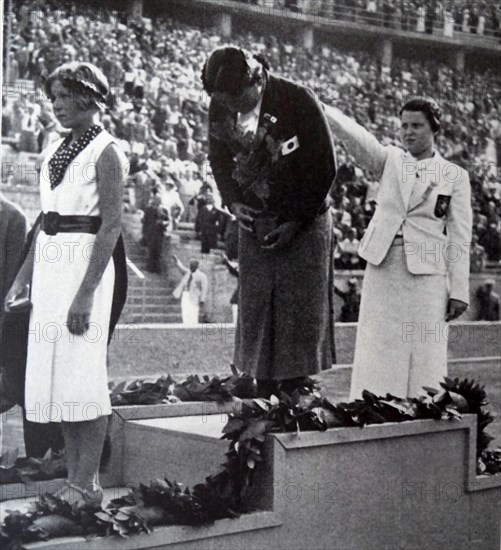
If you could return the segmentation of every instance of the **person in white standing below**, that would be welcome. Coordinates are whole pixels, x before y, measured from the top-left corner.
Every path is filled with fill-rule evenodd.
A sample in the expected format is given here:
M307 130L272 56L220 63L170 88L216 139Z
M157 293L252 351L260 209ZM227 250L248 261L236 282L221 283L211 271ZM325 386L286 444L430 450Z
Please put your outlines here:
M188 269L176 256L172 256L177 266L184 274L180 282L174 291L173 296L178 299L181 298L182 321L184 325L195 325L199 323L199 318L200 310L204 308L208 289L208 283L207 276L199 270L199 262L196 260L191 260Z
M76 506L98 507L102 499L102 491L98 483L98 470L111 409L107 376L107 344L114 284L114 265L111 257L121 230L123 182L127 172L127 161L114 139L99 123L99 112L104 109L109 88L107 79L97 67L88 63L71 62L61 66L49 76L45 87L55 115L63 127L72 130L68 136L50 145L44 153L40 176L40 193L43 216L30 253L21 268L6 298L6 310L27 284L31 284L31 311L26 370L25 405L27 419L34 422L62 422L68 475L66 485L56 494Z
M359 255L368 262L364 277L351 387L351 399L360 398L364 389L383 396L389 393L399 397L417 396L423 386L436 387L447 373L447 323L462 314L467 308L469 300L469 247L471 242L472 220L469 177L466 171L443 158L435 149L434 140L440 129L441 112L435 101L424 98L411 98L401 109L401 137L406 150L395 146L384 146L364 128L333 107L325 106L326 114L334 134L341 139L358 161L380 179L376 211L360 244Z

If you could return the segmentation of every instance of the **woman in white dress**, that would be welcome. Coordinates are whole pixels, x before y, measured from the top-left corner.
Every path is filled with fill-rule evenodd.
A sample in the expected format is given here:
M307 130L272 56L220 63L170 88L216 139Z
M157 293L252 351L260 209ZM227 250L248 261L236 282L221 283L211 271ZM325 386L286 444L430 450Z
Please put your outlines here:
M324 107L334 135L343 141L348 151L380 181L376 210L360 244L359 255L367 261L363 284L351 387L351 399L360 398L364 388L383 397L387 393L401 397L416 397L424 386L437 387L447 373L447 323L464 313L469 301L469 248L471 241L472 219L469 178L466 171L443 158L434 147L440 128L441 111L434 101L424 98L412 98L401 109L401 137L405 149L390 145L384 146L368 131L333 107Z
M67 484L58 495L76 505L99 505L102 497L97 475L111 408L106 372L107 346L114 282L114 266L111 257L121 230L121 216L123 183L126 173L126 158L116 144L114 138L99 125L99 112L104 109L109 84L101 71L91 64L72 62L63 65L48 77L46 87L47 95L52 102L55 115L63 127L72 130L68 136L50 145L45 152L40 175L40 192L43 215L32 249L21 269L6 299L6 308L30 283L32 304L26 370L25 407L27 419L34 422L62 422L68 473Z

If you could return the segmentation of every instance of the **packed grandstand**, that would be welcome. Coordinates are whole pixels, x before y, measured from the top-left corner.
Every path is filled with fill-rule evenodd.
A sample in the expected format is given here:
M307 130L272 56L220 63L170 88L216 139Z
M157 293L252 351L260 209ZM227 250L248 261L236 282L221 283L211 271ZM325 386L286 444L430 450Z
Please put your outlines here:
M185 22L157 13L133 21L127 20L125 13L86 3L26 2L13 4L8 40L8 80L4 83L3 138L18 150L37 153L64 132L55 119L43 91L43 78L62 62L71 60L90 61L101 68L110 81L114 96L103 119L104 126L120 140L131 161L130 189L134 208L145 209L151 189L162 187L166 180L173 181L185 206L211 176L207 166L207 99L202 92L200 71L209 51L226 41L216 29ZM499 262L501 258L501 186L496 168L501 147L501 75L493 69L480 70L470 66L462 74L448 64L435 60L411 60L395 55L390 68L384 66L374 52L356 50L350 51L319 41L311 51L296 42L234 30L230 42L264 55L277 74L311 87L323 102L336 105L369 129L384 143L400 144L398 111L403 99L414 94L425 94L438 99L444 114L438 145L443 155L468 169L473 191L474 231L490 262ZM374 210L378 182L356 165L341 143L336 143L339 171L333 197L337 242L356 241L361 238ZM381 23L403 29L400 2L378 2L376 13L390 15ZM471 21L480 3L454 2L458 31L477 32L478 28L464 24L465 12ZM499 7L492 3L482 12L484 32L499 32ZM363 11L371 13L366 2L328 2L343 9L345 18L354 20ZM34 81L33 93L20 94L15 88L15 82ZM289 8L304 9L306 4L290 3Z

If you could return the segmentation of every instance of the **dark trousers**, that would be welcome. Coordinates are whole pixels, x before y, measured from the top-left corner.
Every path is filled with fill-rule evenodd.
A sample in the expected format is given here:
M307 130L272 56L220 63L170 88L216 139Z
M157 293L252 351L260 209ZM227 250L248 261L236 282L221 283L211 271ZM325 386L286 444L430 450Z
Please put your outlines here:
M24 392L27 348L29 321L29 312L22 313L6 313L3 319L1 330L0 353L0 369L2 373L2 383L0 399L8 402L8 407L17 404L24 407ZM39 423L26 421L26 412L23 407L23 427L25 449L27 457L42 458L51 447L55 452L64 448L64 442L60 423Z
M26 457L41 458L51 449L56 452L61 451L64 447L64 440L61 427L61 423L38 423L27 421L25 411L23 411L23 427L25 450Z

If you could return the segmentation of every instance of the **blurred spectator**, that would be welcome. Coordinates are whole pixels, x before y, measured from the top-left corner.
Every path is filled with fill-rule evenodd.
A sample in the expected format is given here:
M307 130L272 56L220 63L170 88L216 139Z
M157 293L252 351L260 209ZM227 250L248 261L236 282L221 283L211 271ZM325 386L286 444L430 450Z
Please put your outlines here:
M360 242L356 237L357 234L355 228L350 228L347 233L347 237L339 243L339 247L341 254L341 265L346 269L359 269L359 263L358 250Z
M4 301L9 290L21 265L24 245L27 233L27 220L26 216L19 206L11 202L0 192L0 271L1 275L0 280L0 327L5 313L4 308Z
M22 130L24 115L25 117L25 109L23 104L21 100L17 98L12 105L11 124L11 134L15 137L19 138Z
M190 205L195 205L197 210L195 221L195 230L199 238L200 236L200 215L202 207L207 204L208 200L211 200L210 197L213 197L213 190L212 186L206 183L202 183L198 194L193 197L189 202Z
M230 299L230 303L232 310L232 319L234 324L238 323L237 322L238 316L238 308L239 286L239 273L238 262L230 260L226 254L223 254L223 262L227 267L230 274L237 278L238 284Z
M130 144L131 152L136 153L140 155L144 153L145 145L149 136L149 128L146 121L145 115L137 112L126 125L125 131L128 140Z
M175 298L181 298L181 304L183 324L192 326L198 324L201 318L206 319L205 304L208 288L208 281L206 275L199 270L199 262L195 259L190 260L189 269L175 256L173 258L177 266L183 272L183 277L173 293Z
M175 183L170 175L166 172L163 168L160 174L162 185L160 192L160 198L162 206L169 212L170 222L168 229L171 231L176 228L177 224L185 209L178 192Z
M152 236L153 231L153 227L155 223L157 210L160 204L160 200L158 196L155 191L152 195L143 210L142 229L142 239L141 243L143 246L147 246Z
M19 142L19 150L32 153L39 153L38 139L38 135L41 129L38 113L36 112L35 105L31 103L28 103L26 112L21 123L21 132Z
M498 294L494 291L495 281L489 278L483 285L478 288L476 293L479 304L479 311L477 320L494 321L500 320L499 314L500 298Z
M480 244L484 247L488 257L491 261L498 262L501 260L501 222L498 221L497 223L491 223L487 228L479 240Z
M159 205L155 214L155 218L150 239L148 243L148 271L159 274L162 270L162 264L161 259L164 237L169 227L170 219L168 210L164 206Z
M2 137L6 137L10 135L12 130L12 115L11 108L8 106L6 97L2 97Z
M201 208L199 212L198 224L201 240L201 251L204 255L210 253L211 249L217 248L218 242L218 237L221 231L223 224L223 215L221 211L215 207L213 195L207 195L205 204Z
M474 234L472 236L472 241L470 251L470 272L475 273L479 273L484 271L485 265L485 249L478 242L478 236Z
M348 289L346 292L342 291L336 286L333 287L336 295L343 299L344 303L341 309L341 313L339 319L340 322L357 322L358 320L360 307L361 295L357 279L352 277L348 282Z

